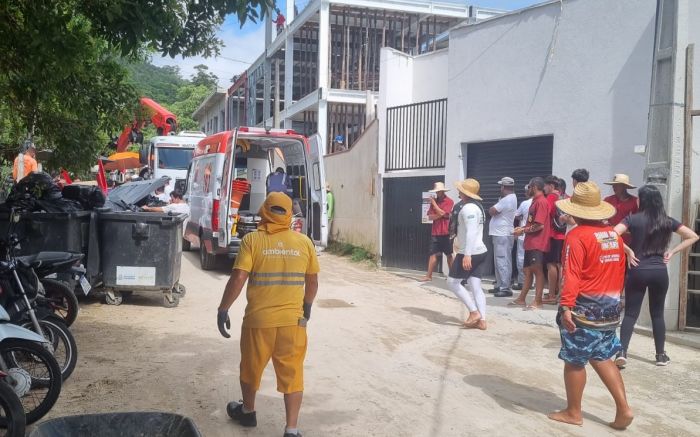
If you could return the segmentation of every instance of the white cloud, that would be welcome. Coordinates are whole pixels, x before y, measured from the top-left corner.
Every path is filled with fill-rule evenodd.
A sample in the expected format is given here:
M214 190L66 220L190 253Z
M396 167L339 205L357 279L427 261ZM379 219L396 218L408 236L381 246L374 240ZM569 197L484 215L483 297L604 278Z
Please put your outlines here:
M194 57L186 58L178 57L174 59L169 57L153 56L152 63L157 66L172 65L179 66L183 78L189 78L195 71L193 67L200 64L208 65L210 71L219 77L219 85L224 88L228 88L231 84L230 80L233 76L244 72L264 51L264 24L246 24L242 30L238 24L227 21L217 34L224 42L224 46L221 50L221 57L213 58ZM238 60L247 62L236 62Z

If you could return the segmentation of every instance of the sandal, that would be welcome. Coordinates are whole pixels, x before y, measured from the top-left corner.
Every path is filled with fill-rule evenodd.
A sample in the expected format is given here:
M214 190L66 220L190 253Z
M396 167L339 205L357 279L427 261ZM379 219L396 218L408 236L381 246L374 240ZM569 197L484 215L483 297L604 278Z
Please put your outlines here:
M512 307L525 307L526 305L523 301L523 303L518 302L514 300L508 303L507 306Z
M527 306L523 309L526 311L533 311L542 309L542 305L536 305L532 304Z

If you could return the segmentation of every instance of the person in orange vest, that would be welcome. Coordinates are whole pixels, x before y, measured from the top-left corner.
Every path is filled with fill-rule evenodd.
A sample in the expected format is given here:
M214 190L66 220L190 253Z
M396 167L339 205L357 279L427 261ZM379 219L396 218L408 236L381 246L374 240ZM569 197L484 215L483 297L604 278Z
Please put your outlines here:
M13 168L13 179L17 182L30 174L38 171L38 164L35 158L36 156L36 146L32 143L28 143L25 153L21 153L15 158Z

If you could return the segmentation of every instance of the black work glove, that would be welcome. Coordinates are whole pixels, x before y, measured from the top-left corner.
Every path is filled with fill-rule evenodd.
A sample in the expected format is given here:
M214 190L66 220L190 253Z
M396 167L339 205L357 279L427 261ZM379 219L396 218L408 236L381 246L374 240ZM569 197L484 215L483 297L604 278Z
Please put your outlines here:
M227 330L230 329L231 325L227 310L223 310L219 309L217 315L217 322L218 328L221 334L225 338L229 338L231 337Z
M310 320L311 306L313 305L310 303L304 303L303 306L303 315L304 317L307 321Z

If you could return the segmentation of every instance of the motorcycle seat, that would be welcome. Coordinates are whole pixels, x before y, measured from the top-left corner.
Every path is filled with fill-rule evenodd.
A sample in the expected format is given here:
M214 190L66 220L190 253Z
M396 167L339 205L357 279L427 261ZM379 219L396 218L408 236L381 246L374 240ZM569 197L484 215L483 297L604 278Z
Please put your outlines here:
M64 252L50 252L40 252L36 254L24 256L16 257L17 263L25 267L37 268L43 265L51 265L69 263L75 262L81 259L83 255L78 253Z

